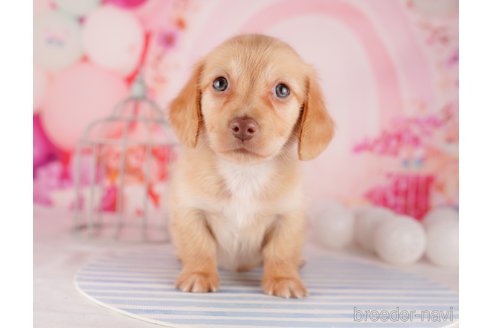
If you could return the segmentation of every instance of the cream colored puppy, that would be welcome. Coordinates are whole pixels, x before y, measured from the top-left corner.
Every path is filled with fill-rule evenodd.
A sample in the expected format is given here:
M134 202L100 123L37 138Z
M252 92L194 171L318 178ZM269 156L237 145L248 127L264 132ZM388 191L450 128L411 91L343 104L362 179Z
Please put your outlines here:
M333 135L333 122L326 109L313 69L305 63L291 47L279 40L261 35L241 35L226 41L198 62L190 79L170 106L169 119L179 139L186 146L177 162L171 185L170 216L170 231L183 267L175 287L188 292L201 292L216 291L219 286L218 266L238 271L248 270L260 264L264 265L263 288L266 294L287 297L303 297L307 293L298 273L306 223L299 160L310 160L320 154L328 144Z

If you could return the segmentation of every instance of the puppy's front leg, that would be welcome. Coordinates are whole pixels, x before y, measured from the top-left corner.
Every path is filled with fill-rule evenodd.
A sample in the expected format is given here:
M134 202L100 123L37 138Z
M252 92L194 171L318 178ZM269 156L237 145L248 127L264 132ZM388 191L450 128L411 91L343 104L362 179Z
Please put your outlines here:
M217 271L216 250L216 243L207 225L205 216L201 211L188 209L182 209L174 212L172 217L171 228L172 237L182 264L182 270L176 282L176 287L186 292L202 292L217 291L219 284L219 276Z
M301 263L301 254L304 238L306 221L303 213L293 213L282 216L278 219L272 230L266 238L263 250L264 270L264 274L262 283L264 291L269 295L273 295L288 298L295 297L293 298L305 297L307 292L300 278L298 269Z

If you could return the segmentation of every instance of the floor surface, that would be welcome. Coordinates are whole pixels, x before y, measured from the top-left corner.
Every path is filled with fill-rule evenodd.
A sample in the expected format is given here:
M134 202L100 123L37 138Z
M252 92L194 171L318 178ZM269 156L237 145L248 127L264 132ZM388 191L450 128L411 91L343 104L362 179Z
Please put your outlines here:
M34 327L47 327L51 328L68 327L75 328L82 327L103 328L110 327L126 328L133 327L156 327L155 325L121 315L96 305L81 295L75 288L73 281L74 275L83 265L89 259L114 250L132 250L143 248L151 252L158 252L162 246L157 244L147 245L103 242L95 242L76 238L70 233L71 223L71 215L68 211L60 209L51 209L35 206L34 211ZM458 270L436 268L423 260L418 263L400 269L422 275L439 282L453 289L458 290ZM358 258L362 257L371 261L379 261L355 249L350 249L341 252L346 256Z

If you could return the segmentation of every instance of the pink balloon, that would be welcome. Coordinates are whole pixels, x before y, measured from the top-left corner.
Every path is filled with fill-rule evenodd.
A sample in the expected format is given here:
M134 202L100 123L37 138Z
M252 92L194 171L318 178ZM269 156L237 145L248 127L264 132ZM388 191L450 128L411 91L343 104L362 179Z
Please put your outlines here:
M145 34L141 25L133 13L110 5L106 5L97 9L87 16L82 32L82 36L85 52L90 61L101 67L117 72L123 75L127 75L133 72L138 65L144 44Z
M35 65L33 73L33 107L34 113L39 112L42 105L49 82L48 75L44 70Z
M73 151L85 128L93 121L107 116L111 113L115 105L127 96L127 87L122 78L112 73L95 67L88 63L79 63L63 71L56 76L46 97L45 105L41 116L46 132L55 145L66 151Z
M34 172L41 166L45 164L51 160L55 158L55 149L46 136L41 123L38 115L34 115L33 118L33 168Z
M125 9L132 9L141 5L147 1L145 0L108 0L107 2Z

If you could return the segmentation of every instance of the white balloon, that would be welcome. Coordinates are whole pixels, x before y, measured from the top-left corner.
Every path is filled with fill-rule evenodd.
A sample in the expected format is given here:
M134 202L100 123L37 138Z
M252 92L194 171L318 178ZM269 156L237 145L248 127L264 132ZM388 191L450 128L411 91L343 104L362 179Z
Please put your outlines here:
M83 16L89 13L100 5L101 0L55 0L56 4L58 5L59 9L70 14L77 16Z
M426 237L425 232L421 224L412 218L404 216L397 216L392 219L385 220L377 226L374 236L374 247L377 254L386 262L394 264L410 264L419 260L422 256L425 250L426 244Z
M46 72L42 69L35 65L33 73L33 109L35 113L39 111L45 96L48 80Z
M373 239L375 230L378 224L382 221L388 219L392 219L395 215L392 211L386 208L380 207L366 207L361 209L356 213L355 220L355 240L358 246L367 251L372 252L374 251L374 244Z
M68 17L60 13L50 11L37 15L34 19L34 61L45 69L53 71L62 69L66 67L80 59L83 53L82 51L81 30L78 22L73 18Z
M352 243L353 239L354 221L354 217L351 211L350 211L338 203L329 203L315 216L314 223L314 232L316 235L316 239L323 245L330 248L342 248L347 246Z
M142 28L138 21L130 12L114 7L110 5L106 5L97 9L88 15L83 30L83 41L86 52L90 60L100 66L117 72L124 75L131 73L137 65L143 48L144 33Z
M430 226L439 222L456 221L457 223L459 216L458 211L450 207L439 207L431 210L424 218L422 222L423 222L424 227L429 228Z
M437 222L427 228L427 242L426 257L433 263L439 266L452 267L457 267L459 263L459 222L455 219L450 221L443 221Z

